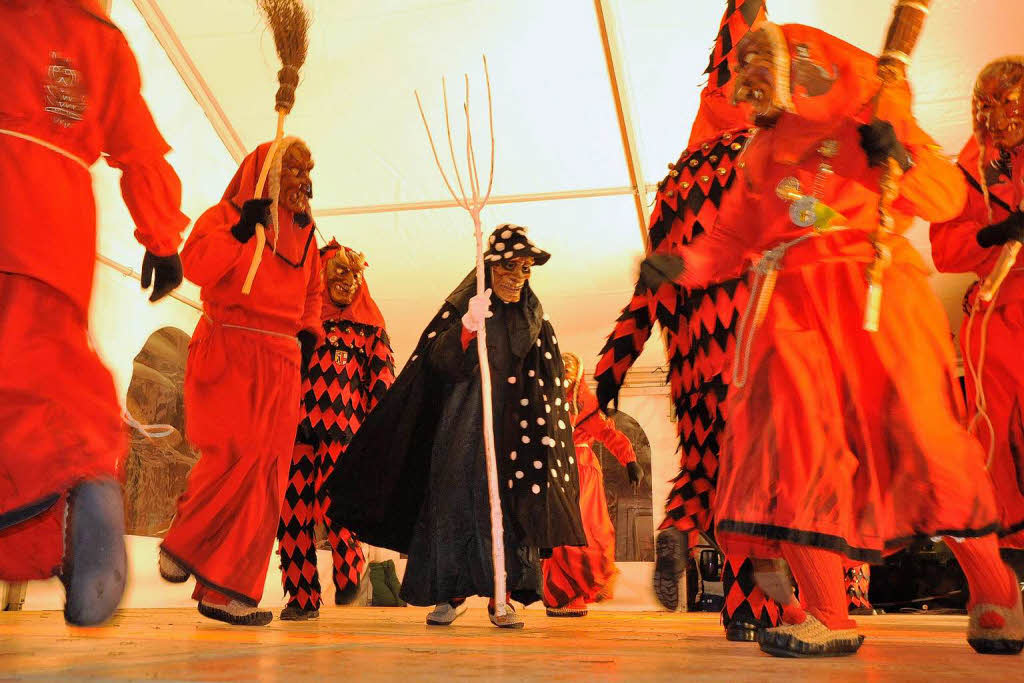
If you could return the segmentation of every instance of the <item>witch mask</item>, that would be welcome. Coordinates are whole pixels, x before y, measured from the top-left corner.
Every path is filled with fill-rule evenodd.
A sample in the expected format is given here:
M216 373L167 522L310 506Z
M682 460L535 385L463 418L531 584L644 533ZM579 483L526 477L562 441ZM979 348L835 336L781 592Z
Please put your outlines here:
M514 303L520 301L522 290L531 276L534 259L529 257L521 257L503 260L495 265L491 266L491 280L494 293L505 303Z

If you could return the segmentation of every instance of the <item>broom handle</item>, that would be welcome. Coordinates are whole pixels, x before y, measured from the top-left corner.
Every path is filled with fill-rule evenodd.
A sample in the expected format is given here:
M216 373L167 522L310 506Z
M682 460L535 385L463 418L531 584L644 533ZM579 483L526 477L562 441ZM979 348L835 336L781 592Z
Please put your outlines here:
M262 166L253 199L258 199L262 196L269 173L270 167L283 137L284 122L287 115L286 111L279 109L276 135L272 143ZM266 234L265 227L261 224L256 225L256 248L242 290L243 295L250 294L256 274L261 264L264 249L266 242Z

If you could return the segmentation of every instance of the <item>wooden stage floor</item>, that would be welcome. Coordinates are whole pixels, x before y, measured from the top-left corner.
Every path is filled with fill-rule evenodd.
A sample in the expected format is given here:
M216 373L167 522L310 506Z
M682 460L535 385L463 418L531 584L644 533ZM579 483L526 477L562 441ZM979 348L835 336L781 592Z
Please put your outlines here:
M110 626L91 629L67 628L59 612L0 612L0 679L156 679L230 681L259 679L384 681L497 679L550 681L756 680L935 680L956 678L975 681L1024 680L1024 657L976 656L963 639L966 618L934 615L860 617L859 624L867 639L858 656L818 661L776 659L760 653L756 644L726 642L715 615L599 611L581 619L552 619L536 608L526 610L526 630L500 631L489 624L484 609L472 609L449 628L424 626L425 608L323 608L320 621L300 623L275 621L267 628L224 627L185 609L123 610Z

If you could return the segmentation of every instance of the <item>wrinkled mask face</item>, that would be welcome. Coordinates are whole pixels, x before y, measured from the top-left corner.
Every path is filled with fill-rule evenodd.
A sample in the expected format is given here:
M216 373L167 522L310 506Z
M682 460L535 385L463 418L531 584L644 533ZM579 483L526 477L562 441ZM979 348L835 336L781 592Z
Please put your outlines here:
M1007 152L1024 143L1024 65L1012 64L999 64L982 73L975 88L973 105L977 129L997 147Z
M580 367L580 360L574 353L563 353L562 356L565 372L565 390L567 395L570 395L574 389L577 377Z
M744 36L737 48L738 62L734 83L733 104L747 102L752 106L756 124L761 125L773 122L782 113L782 109L776 103L776 69L773 46L766 31L762 29Z
M326 262L324 274L325 285L328 296L333 303L340 307L344 307L352 303L363 280L362 270L354 269L351 264L344 250L340 250Z
M520 300L522 290L530 277L534 260L528 257L504 260L491 267L492 288L495 294L505 303L514 303Z
M279 205L297 216L311 218L310 200L313 196L311 179L310 174L314 166L310 150L303 143L295 142L285 152L282 158ZM304 223L308 225L308 220Z

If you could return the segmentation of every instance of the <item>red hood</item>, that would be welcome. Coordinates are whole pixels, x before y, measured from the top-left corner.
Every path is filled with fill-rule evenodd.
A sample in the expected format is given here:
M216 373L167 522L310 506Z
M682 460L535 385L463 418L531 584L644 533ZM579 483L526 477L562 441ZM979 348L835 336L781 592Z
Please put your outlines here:
M323 302L321 316L323 322L333 321L338 322L344 321L386 329L385 321L382 314L371 295L364 269L361 284L351 304L343 308L338 307L330 298L327 292L326 285L323 289ZM321 269L322 278L327 261L340 249L344 249L351 255L357 255L356 251L333 240L328 245L321 249L320 253Z

